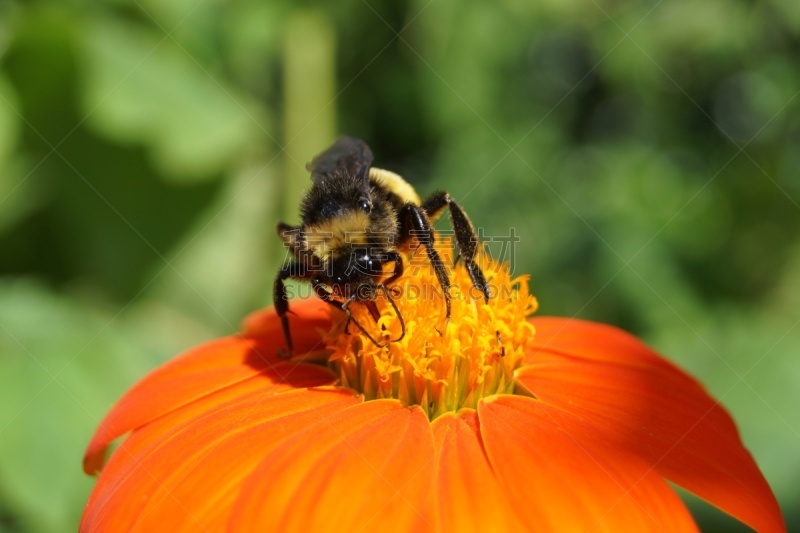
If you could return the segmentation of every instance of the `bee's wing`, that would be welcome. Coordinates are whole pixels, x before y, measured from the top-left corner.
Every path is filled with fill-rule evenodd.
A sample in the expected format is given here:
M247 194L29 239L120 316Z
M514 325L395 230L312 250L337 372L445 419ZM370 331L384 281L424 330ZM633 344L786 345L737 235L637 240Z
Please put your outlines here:
M316 182L339 171L346 170L348 174L354 175L366 181L369 175L369 169L373 161L373 155L371 150L365 142L355 137L341 136L328 149L317 156L307 165L307 169L312 172L311 179Z

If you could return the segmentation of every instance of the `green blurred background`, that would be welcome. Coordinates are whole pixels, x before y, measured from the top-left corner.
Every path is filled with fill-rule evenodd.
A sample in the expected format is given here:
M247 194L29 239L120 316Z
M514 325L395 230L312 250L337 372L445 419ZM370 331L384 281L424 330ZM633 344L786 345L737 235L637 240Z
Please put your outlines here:
M734 414L743 436L779 497L791 529L800 522L800 312L800 1L664 0L641 2L594 0L499 1L447 0L318 2L186 0L4 2L0 7L0 531L74 531L92 481L79 469L84 445L110 404L144 372L189 346L234 331L246 312L271 303L271 280L284 255L273 229L278 217L297 223L297 200L309 181L303 164L341 132L359 136L371 143L380 166L403 173L424 195L439 187L450 191L487 235L507 235L512 226L520 239L512 259L516 273L531 272L542 313L584 317L625 326L697 376ZM733 521L694 501L692 506L705 531L745 530Z

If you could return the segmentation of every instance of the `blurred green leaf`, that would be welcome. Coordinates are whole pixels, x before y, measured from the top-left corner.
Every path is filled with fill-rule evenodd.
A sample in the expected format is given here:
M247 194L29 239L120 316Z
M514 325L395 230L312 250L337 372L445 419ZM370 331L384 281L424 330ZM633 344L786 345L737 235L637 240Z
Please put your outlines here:
M213 68L197 61L188 50L166 33L161 33L130 23L104 17L86 22L80 33L84 47L81 55L83 71L82 105L90 124L108 137L127 143L144 143L151 148L154 161L167 175L176 180L204 179L216 175L239 157L263 143L269 126L265 119L265 112L256 102L229 85Z
M3 511L30 530L53 531L75 531L82 504L94 482L80 470L83 450L96 426L108 408L121 392L157 362L153 352L144 348L135 335L124 333L114 315L76 303L67 298L53 294L41 285L21 280L15 282L5 280L0 283L0 386L4 398L0 405L0 491L6 503L13 502L14 508Z
M0 164L7 161L17 143L20 127L20 122L18 113L19 103L14 90L4 76L0 76Z
M294 14L287 23L284 51L284 87L285 101L284 136L288 143L284 150L285 154L281 190L284 205L289 206L290 212L281 214L294 222L296 209L308 187L308 172L304 165L316 155L319 146L327 146L335 137L336 112L332 104L335 100L334 75L333 67L336 48L336 43L331 25L323 13L304 9Z
M229 45L225 52L235 78L252 93L271 100L277 98L279 91L276 79L278 75L275 66L279 56L281 40L291 6L280 2L266 3L252 0L247 2L237 2L226 12L228 16L224 19L222 30Z
M165 302L186 315L207 324L211 324L219 334L230 334L238 331L240 321L246 313L269 302L271 282L278 265L284 258L275 233L276 203L269 200L277 198L276 160L258 160L245 165L230 176L216 202L212 204L167 257L167 264L158 263L152 273L153 282L146 293L156 300Z
M25 215L36 203L36 191L32 188L33 183L28 181L27 169L15 155L19 138L21 123L19 112L19 102L16 92L5 77L0 74L0 234Z

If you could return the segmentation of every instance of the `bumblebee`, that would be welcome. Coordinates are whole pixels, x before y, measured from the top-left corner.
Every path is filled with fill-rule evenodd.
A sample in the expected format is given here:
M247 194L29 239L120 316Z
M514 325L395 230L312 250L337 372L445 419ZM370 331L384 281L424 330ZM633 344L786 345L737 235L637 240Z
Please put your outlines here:
M394 343L405 335L405 323L387 289L404 272L403 255L422 245L440 285L446 308L446 322L451 317L450 281L441 257L435 248L432 223L445 209L449 208L459 258L463 260L475 288L481 292L487 302L490 295L485 275L475 260L478 244L474 228L463 209L445 191L437 191L423 202L411 185L395 173L373 167L373 153L365 141L343 135L330 147L312 160L306 167L311 173L312 186L301 203L301 224L295 227L279 221L277 228L279 235L295 259L284 265L275 279L273 293L274 305L281 322L289 354L293 349L288 316L290 310L284 281L290 278L309 282L318 297L347 314L348 324L352 321L376 345L381 346L351 314L349 308L354 302L366 305L374 320L378 320L379 314L375 300L381 292L390 301L401 323L401 333Z

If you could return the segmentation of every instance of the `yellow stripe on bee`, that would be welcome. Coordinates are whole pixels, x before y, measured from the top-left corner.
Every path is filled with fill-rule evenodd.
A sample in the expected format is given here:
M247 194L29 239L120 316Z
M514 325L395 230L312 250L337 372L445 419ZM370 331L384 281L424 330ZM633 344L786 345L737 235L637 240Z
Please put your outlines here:
M359 211L348 211L342 215L305 228L305 239L306 247L322 260L327 260L336 250L349 250L352 246L367 243L367 230L370 225L369 215Z
M383 186L401 198L404 202L416 205L421 205L421 200L413 187L400 176L393 172L387 170L371 167L369 175L370 179L378 184Z

